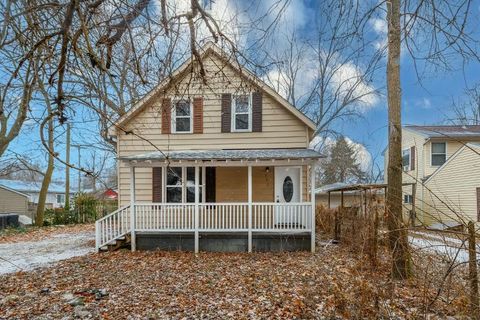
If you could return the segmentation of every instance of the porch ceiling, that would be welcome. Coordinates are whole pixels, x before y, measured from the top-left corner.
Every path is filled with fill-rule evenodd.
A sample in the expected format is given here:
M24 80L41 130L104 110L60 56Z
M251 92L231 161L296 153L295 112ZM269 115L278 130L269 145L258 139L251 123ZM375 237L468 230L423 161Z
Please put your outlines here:
M187 150L162 152L158 151L128 156L118 157L119 160L130 162L175 161L244 161L248 162L253 161L284 160L299 160L304 161L306 160L315 161L325 156L316 151L309 149L263 149L259 150L251 149L243 150Z

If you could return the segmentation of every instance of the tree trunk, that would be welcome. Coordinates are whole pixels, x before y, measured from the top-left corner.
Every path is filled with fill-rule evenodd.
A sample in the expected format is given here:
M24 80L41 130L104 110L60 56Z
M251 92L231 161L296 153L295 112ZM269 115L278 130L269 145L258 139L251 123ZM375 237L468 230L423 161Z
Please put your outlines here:
M64 208L65 210L69 210L70 206L70 172L69 174L70 169L69 165L67 165L65 169L66 170L65 175L65 199ZM70 132L71 128L69 123L67 123L66 144L66 163L70 165ZM79 192L80 188L76 191Z
M468 224L468 230L469 236L468 240L469 246L469 271L470 293L470 316L474 319L480 319L479 295L478 278L477 267L476 244L476 240L475 227L474 223L470 221Z
M38 204L36 214L35 224L38 226L43 226L44 220L44 213L45 209L46 199L54 168L54 157L50 152L48 155L48 163L46 172L45 172L41 187L39 194ZM50 150L54 151L54 127L53 118L51 118L48 123L48 143ZM51 111L50 105L48 101L48 97L42 86L42 91L45 97L47 105L48 115Z
M388 179L387 183L388 189L386 200L387 214L389 233L389 241L390 247L393 251L393 259L392 274L395 279L404 279L408 277L409 273L409 257L407 231L404 227L402 213L402 168L401 145L402 136L401 133L401 98L400 65L401 32L400 21L400 0L389 0L387 4L388 40L387 82L388 98L388 114L389 122L388 126L389 134L388 169Z

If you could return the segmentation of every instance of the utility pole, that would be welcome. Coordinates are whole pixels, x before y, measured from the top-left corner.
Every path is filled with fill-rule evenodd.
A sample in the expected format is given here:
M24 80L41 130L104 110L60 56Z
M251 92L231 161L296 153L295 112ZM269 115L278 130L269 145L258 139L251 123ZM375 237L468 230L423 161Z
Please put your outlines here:
M65 192L65 204L64 208L68 210L70 206L70 201L69 197L70 193L70 173L69 175L70 170L69 166L70 162L70 123L67 123L66 142L66 164L67 162L66 169Z
M77 149L78 157L78 167L80 170L81 166L81 147L83 147L79 144L75 144L71 146L78 148ZM78 194L81 190L81 172L82 171L78 170L78 187L77 192Z

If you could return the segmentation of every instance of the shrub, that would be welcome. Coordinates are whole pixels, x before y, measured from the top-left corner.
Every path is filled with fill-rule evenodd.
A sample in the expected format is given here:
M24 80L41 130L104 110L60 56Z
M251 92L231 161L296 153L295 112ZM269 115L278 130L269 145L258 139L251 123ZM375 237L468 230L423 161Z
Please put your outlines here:
M56 208L54 209L47 209L45 210L44 219L44 226L53 225L71 224L76 222L76 220L75 213L71 210L67 210L63 208Z
M79 193L75 198L74 202L75 206L74 210L76 214L77 218L77 222L81 223L92 222L97 219L97 207L98 201L93 195L85 193Z

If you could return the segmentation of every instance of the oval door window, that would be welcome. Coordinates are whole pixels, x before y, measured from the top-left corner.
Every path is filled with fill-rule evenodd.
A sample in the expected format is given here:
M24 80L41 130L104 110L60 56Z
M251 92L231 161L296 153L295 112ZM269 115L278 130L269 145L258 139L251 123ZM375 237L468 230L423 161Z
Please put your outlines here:
M283 186L283 195L286 202L290 202L292 200L293 194L293 182L290 176L288 176L284 179Z

